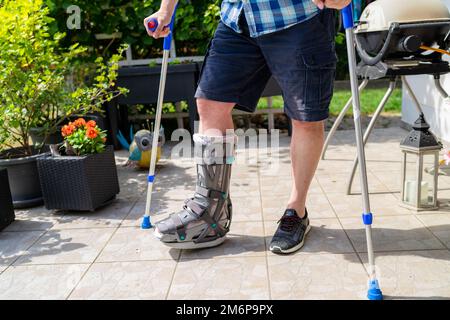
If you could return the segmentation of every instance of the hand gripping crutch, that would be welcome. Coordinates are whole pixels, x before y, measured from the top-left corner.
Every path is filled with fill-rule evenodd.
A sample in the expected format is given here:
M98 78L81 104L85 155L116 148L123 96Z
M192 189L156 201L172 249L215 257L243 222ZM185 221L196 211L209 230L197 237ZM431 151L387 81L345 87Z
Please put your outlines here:
M155 120L150 164L148 178L147 176L148 185L145 212L141 226L144 229L150 229L152 226L150 219L150 209L153 185L155 177L155 171L160 128L165 88L167 74L168 62L172 39L172 34L174 27L176 8L175 9L169 26L170 30L170 34L164 39L163 50L163 55L160 80L159 87L157 105ZM147 26L150 31L155 31L158 26L158 22L156 19L147 20Z
M369 197L367 176L365 155L361 122L360 99L358 87L358 80L356 72L356 65L355 42L353 30L354 25L352 5L351 2L347 7L342 10L343 24L345 29L349 64L349 68L352 96L354 121L357 147L357 153L360 166L361 185L363 205L363 213L362 215L365 226L369 267L369 284L367 296L369 300L382 300L383 297L376 277L371 227L373 218L370 208L370 201Z

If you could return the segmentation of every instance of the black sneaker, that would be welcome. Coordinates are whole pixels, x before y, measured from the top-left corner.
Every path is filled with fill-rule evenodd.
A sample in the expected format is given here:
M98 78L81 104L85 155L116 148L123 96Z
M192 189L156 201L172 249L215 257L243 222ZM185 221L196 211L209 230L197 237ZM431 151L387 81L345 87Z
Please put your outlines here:
M278 221L279 225L277 230L274 235L270 244L270 250L275 253L284 253L282 254L292 253L302 248L306 236L311 228L308 217L308 214L305 208L305 217L303 218L298 217L297 212L293 209L287 209L284 214L282 218Z

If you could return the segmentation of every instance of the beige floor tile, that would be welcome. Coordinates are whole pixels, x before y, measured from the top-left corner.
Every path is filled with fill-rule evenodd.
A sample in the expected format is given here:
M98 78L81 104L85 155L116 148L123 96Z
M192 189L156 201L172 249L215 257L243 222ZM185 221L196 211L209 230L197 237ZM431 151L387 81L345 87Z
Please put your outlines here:
M100 263L93 264L68 299L111 300L123 300L127 299L142 300L165 299L170 285L175 267L177 262L165 260L167 261L150 261L128 262Z
M61 214L56 214L52 212L45 209L45 207L35 207L37 208L15 210L15 221L6 228L5 227L4 231L45 231L53 227L57 222Z
M83 274L88 268L89 264L69 264L65 265L46 265L24 266L17 266L11 267L0 276L0 299L17 300L56 300L65 299L69 295L71 291L79 281Z
M105 207L101 208L94 212L69 212L62 214L52 228L55 229L94 228L109 227L113 228L119 226L124 218L128 215L133 206L135 201L118 200Z
M372 231L374 251L418 250L433 249L444 249L443 245L435 238L431 232L427 230L419 220L413 216L399 216L389 217L375 217ZM358 252L366 252L366 246L365 229L360 218L342 218L341 222L352 242Z
M376 217L381 216L386 216L409 215L413 214L414 212L400 206L398 199L393 194L387 193L381 193L379 194L370 194L371 211ZM361 217L362 211L362 195L345 195L338 193L327 193L326 195L330 202L332 207L339 218L354 217Z
M115 229L111 228L98 228L96 229L78 229L52 230L43 235L35 244L28 249L14 265L35 264L48 264L71 263L92 263L110 238Z
M312 227L306 238L304 247L296 254L303 254L332 253L336 254L343 253L354 253L353 248L345 233L337 219L329 218L331 219L310 219L311 227ZM275 220L270 222L265 222L266 240L267 248L269 248L271 240L278 226ZM269 251L268 255L275 255Z
M430 250L426 251L414 251L389 253L383 252L376 254L377 271L381 288L385 299L450 299L450 253L446 250ZM361 254L363 261L367 262L367 254Z
M230 194L234 197L259 197L260 195L260 191L259 180L257 176L256 177L248 179L231 179L230 188Z
M385 185L390 192L400 193L401 189L401 175L400 168L396 169L398 170L392 171L375 171L371 170L371 171L378 179L380 181Z
M317 175L316 177L324 192L327 193L339 193L344 194L347 190L347 184L349 177L349 173L333 173L335 174ZM369 192L373 193L386 192L390 192L387 188L375 175L368 171L367 176L368 176ZM359 173L356 173L354 179L352 189L352 193L360 193L360 184Z
M205 259L229 257L254 256L266 256L265 240L262 221L257 222L233 222L231 225L231 229L227 236L226 241L220 246L203 250L182 250L182 259Z
M44 232L42 231L13 232L2 231L0 234L0 272L1 272L14 262L17 259L26 252L27 249L41 237Z
M237 222L258 221L262 221L262 214L261 199L259 196L255 197L238 197L233 194L231 196L233 208L233 216L232 221Z
M244 258L217 259L195 260L182 260L178 264L172 284L169 293L168 299L228 299L232 300L237 299L269 299L269 289L267 275L267 267L265 257L248 257Z
M418 214L417 216L419 220L421 220L432 233L450 249L450 214L446 214Z
M272 256L268 257L268 264L272 299L364 299L367 280L367 275L356 254L323 254L321 255L304 255Z
M336 173L351 173L351 167L352 163L350 159L346 159L344 156L333 154L333 158L328 158L328 152L325 159L320 161L318 167L316 171L316 175L332 175Z
M401 159L400 157L398 161L368 161L367 164L367 169L378 176L377 174L382 175L384 174L389 175L390 171L392 173L397 173L397 171L400 175L401 165ZM399 179L398 182L400 181Z
M259 171L260 175L266 177L282 177L291 176L291 164L289 159L289 161L283 158L278 161L269 162L269 163L260 164Z
M114 262L127 261L150 260L177 260L180 254L180 250L171 249L161 243L153 234L154 230L143 230L137 227L122 227L124 228L119 228L112 238L108 243L97 260L99 262Z
M275 177L261 176L261 195L263 198L266 197L280 196L287 199L290 195L292 187L292 177ZM322 194L322 189L316 178L314 178L311 183L308 193L309 195L316 194Z

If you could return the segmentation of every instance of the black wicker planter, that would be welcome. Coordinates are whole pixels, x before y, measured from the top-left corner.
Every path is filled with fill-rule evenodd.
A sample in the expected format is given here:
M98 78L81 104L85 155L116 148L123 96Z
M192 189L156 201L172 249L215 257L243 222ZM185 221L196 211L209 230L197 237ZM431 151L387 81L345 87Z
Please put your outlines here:
M6 227L10 224L15 220L15 215L13 205L12 198L9 185L9 181L7 171L6 169L0 169L0 231Z
M45 207L49 209L72 211L92 211L108 203L115 198L120 191L113 149L110 145L103 153L79 157L71 156L46 156L38 159L38 167L44 199Z

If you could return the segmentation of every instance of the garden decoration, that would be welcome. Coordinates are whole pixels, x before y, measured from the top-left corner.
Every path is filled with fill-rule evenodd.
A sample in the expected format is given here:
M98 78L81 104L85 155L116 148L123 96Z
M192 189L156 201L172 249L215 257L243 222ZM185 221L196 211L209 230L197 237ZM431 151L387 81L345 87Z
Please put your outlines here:
M123 148L128 149L130 154L128 160L125 166L132 164L136 165L141 168L148 169L150 166L150 162L152 150L153 133L148 130L140 130L134 135L131 127L130 129L130 138L131 144L127 141L121 132L118 133L117 138ZM159 134L157 150L156 163L158 163L161 157L162 151L162 147L165 143L165 139L164 128L161 126Z
M41 156L38 160L38 168L46 209L81 211L92 211L112 201L120 191L113 149L111 146L106 146L106 132L100 129L94 120L86 121L82 117L63 127L61 133L64 138L64 143L52 149L52 155Z
M402 161L401 196L401 205L417 211L428 210L438 210L438 205L437 196L439 168L439 153L443 146L429 130L430 126L426 122L422 113L413 125L413 128L400 144L400 148L403 154Z
M364 144L363 139L361 121L361 112L359 91L358 84L358 80L356 72L356 59L354 33L353 27L354 27L352 4L350 3L347 7L342 10L343 23L346 35L349 69L351 88L353 100L352 99L357 149L357 154L360 165L361 189L362 193L363 211L362 215L365 226L369 268L369 287L367 297L371 300L381 300L383 297L378 282L375 269L374 252L372 242L372 231L371 227L373 218L370 207L370 203L368 185Z
M144 229L148 229L152 227L150 219L150 209L153 185L155 177L155 172L157 151L163 105L167 72L168 62L170 51L177 7L176 6L169 26L170 30L170 34L164 38L163 51L163 56L161 68L161 75L159 87L158 98L155 121L150 164L148 178L148 186L145 211L141 227ZM156 19L153 19L146 22L148 29L152 31L156 30L158 23Z

